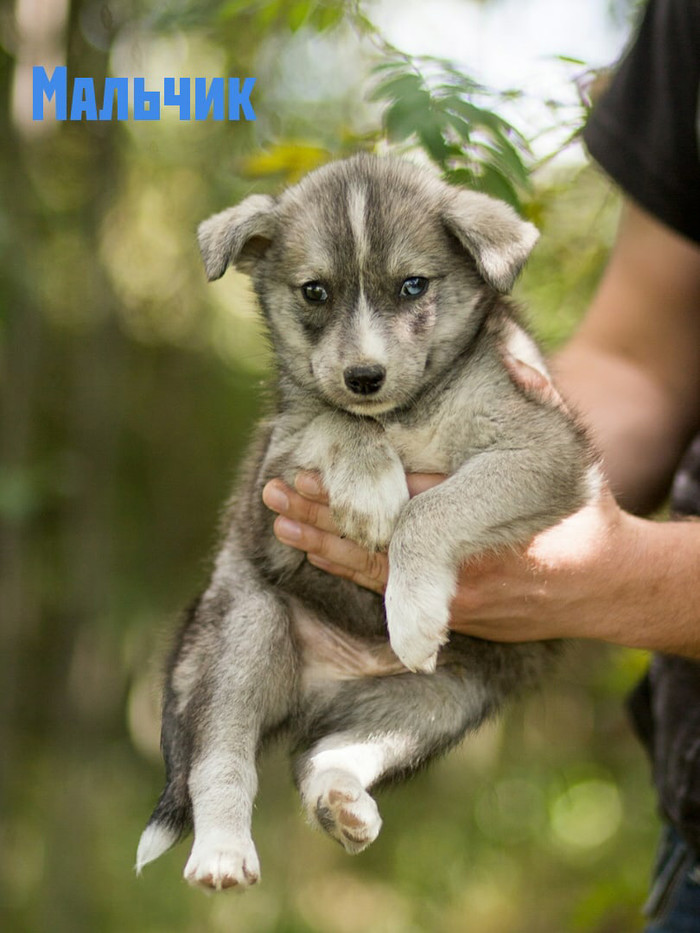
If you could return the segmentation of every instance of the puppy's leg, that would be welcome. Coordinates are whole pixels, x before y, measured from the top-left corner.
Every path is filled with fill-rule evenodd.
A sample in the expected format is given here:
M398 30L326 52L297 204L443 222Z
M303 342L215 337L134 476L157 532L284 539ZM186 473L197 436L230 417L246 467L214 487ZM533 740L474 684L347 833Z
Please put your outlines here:
M223 624L220 652L212 665L205 686L206 706L198 732L197 749L190 772L188 784L192 804L195 840L184 874L188 882L216 889L253 884L259 879L259 863L250 833L253 801L257 790L256 756L261 736L285 718L293 697L294 663L286 611L273 594L256 592L229 610L229 620Z
M284 720L294 699L295 661L286 609L274 594L262 588L245 564L235 566L237 577L224 588L215 580L182 633L166 689L163 734L168 783L140 843L136 866L140 868L174 843L193 822L194 842L184 873L188 882L216 890L250 885L259 879L259 863L249 828L257 784L255 761L260 738Z
M312 700L309 718L299 743L304 749L295 760L294 769L305 811L311 824L323 829L353 854L361 851L374 841L381 827L381 819L375 802L369 792L374 786L394 777L412 772L430 758L456 744L467 730L480 724L492 707L480 679L474 681L465 670L441 668L431 677L410 674L364 679L340 684L331 699L325 694L322 702Z
M297 465L302 468L319 470L328 493L332 515L341 532L371 550L386 550L395 525L409 498L404 469L399 456L387 440L384 430L369 419L361 419L335 410L318 416L301 433L296 452Z
M544 458L539 451L524 448L512 451L496 450L475 457L444 482L411 500L401 515L389 548L390 571L385 600L391 645L402 662L412 671L434 671L439 648L447 641L450 603L455 592L459 565L471 556L493 549L527 542L531 537L583 505L587 497L587 491L595 486L582 471L562 469L557 457Z

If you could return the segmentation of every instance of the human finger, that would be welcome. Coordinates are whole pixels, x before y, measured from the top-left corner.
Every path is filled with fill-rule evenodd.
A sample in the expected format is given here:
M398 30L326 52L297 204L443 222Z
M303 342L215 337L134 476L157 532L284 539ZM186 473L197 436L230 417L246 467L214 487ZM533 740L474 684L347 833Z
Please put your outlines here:
M262 497L267 507L293 521L307 525L315 526L322 531L338 534L338 530L332 519L330 509L323 501L310 500L287 485L280 479L276 478L267 483L263 490Z
M279 515L274 522L274 534L283 543L316 556L330 564L338 565L364 578L375 581L372 588L385 585L388 571L386 555L367 551L351 540L339 537L334 533L321 530L313 526L293 521L283 515Z
M313 471L302 471L295 476L294 484L297 491L305 498L320 502L324 504L328 504L328 494L321 482L320 473Z
M333 563L315 554L308 554L307 558L309 562L320 569L339 577L349 580L364 588L372 590L378 593L383 593L386 585L388 566L385 554L370 554L362 570L355 568Z
M301 471L295 478L294 484L297 491L305 498L328 505L328 495L320 480L320 476L317 472L307 471ZM410 495L414 496L426 491L446 479L446 475L441 473L408 473L406 479Z
M406 476L407 484L410 496L413 497L422 493L444 481L448 477L444 474L440 473L408 473Z

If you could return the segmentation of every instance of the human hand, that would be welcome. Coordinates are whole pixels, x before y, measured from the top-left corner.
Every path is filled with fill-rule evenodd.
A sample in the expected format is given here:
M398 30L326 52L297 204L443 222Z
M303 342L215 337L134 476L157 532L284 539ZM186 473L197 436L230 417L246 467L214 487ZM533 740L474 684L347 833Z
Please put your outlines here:
M451 606L451 629L480 638L510 642L569 637L586 637L630 643L630 633L618 629L620 599L625 601L630 583L621 564L635 561L637 520L621 511L606 487L594 501L519 549L486 554L465 564L461 569L457 593ZM339 537L330 515L326 496L315 473L299 473L293 490L277 479L267 484L262 496L268 506L280 514L275 521L275 533L281 542L307 552L308 560L317 567L380 593L385 589L389 568L386 554L368 552L350 540ZM409 474L407 478L410 495L417 495L444 479L440 474Z

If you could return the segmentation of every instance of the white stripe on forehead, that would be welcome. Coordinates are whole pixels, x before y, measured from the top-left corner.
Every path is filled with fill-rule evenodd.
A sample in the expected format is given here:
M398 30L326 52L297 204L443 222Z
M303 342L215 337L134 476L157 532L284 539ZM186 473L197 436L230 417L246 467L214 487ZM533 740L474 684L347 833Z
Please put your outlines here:
M369 245L365 220L366 204L366 190L358 186L351 186L348 192L348 217L352 234L355 242L358 265L362 265L368 253Z
M386 341L379 325L372 312L363 290L361 288L358 300L355 329L352 342L356 345L362 361L377 363L385 363L387 352Z

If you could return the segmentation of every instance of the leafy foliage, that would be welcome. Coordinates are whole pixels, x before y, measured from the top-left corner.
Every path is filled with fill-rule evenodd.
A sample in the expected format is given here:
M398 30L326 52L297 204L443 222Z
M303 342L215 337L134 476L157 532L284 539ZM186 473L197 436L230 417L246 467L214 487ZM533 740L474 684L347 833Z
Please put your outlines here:
M160 30L206 25L231 23L238 27L242 18L254 24L258 30L267 31L277 28L286 28L293 32L306 27L322 32L339 24L346 15L347 5L339 0L270 0L206 0L195 4L188 0L171 0L167 3L155 6L149 13L147 20L150 25Z
M372 99L388 101L383 114L383 126L388 139L392 143L417 142L441 170L447 181L479 190L505 200L517 208L520 204L519 192L530 190L529 165L532 160L532 153L525 137L486 103L487 99L517 99L518 91L497 95L457 69L448 61L433 58L413 59L405 56L379 64L375 70L379 80L371 95Z

